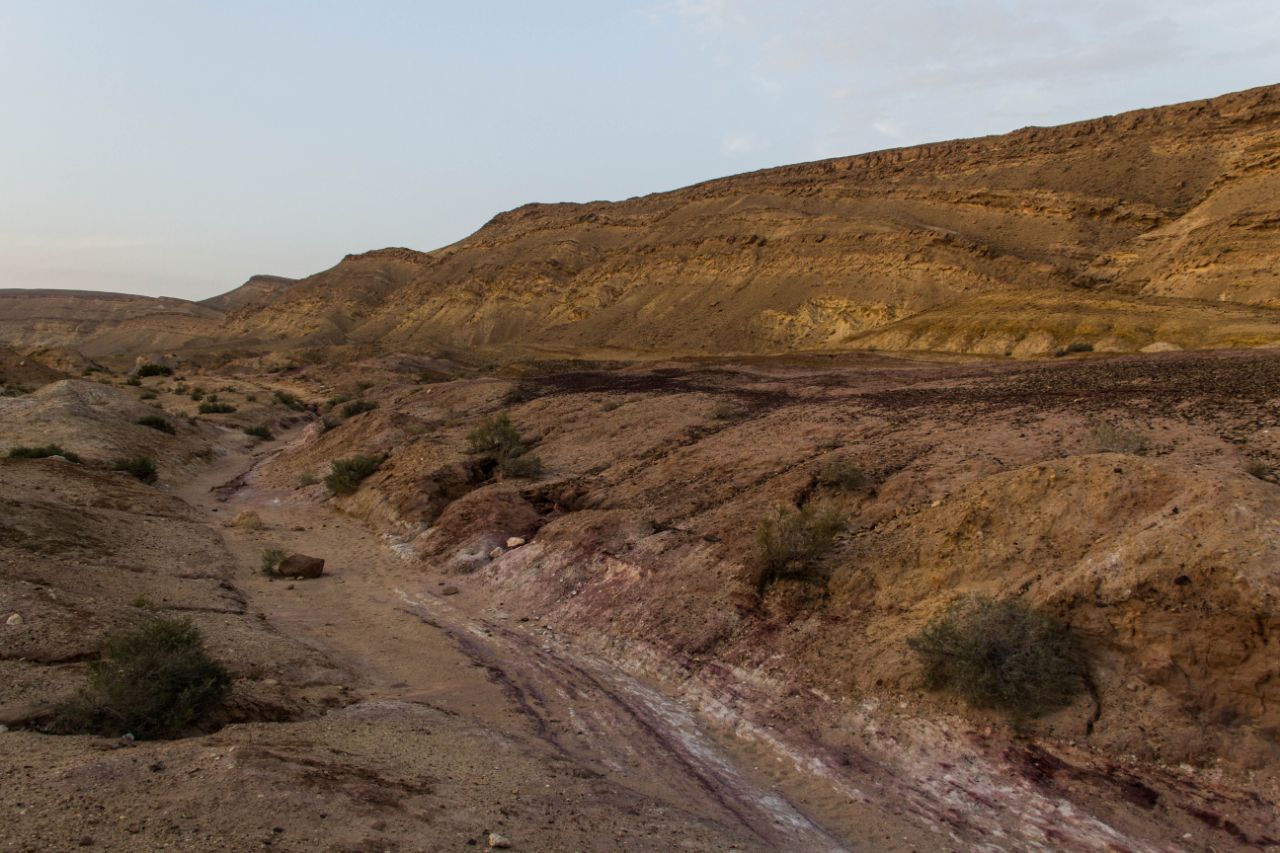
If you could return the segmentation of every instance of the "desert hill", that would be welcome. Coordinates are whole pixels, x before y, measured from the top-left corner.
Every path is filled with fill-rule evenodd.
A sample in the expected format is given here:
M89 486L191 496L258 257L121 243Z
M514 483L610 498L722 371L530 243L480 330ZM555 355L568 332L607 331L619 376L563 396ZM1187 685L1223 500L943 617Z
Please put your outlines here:
M256 275L237 289L201 302L63 291L0 291L0 343L13 347L66 346L94 356L183 347L352 344L397 351L478 350L493 354L658 355L777 353L809 349L923 350L1036 357L1088 346L1097 351L1248 346L1280 343L1280 148L1280 85L1070 124L768 169L620 202L532 204L498 215L469 238L429 253L394 247L348 256L333 268L301 280Z
M214 308L220 311L231 311L268 300L297 281L293 279L270 275L253 275L243 284L235 289L201 301L200 304Z
M1280 86L1266 88L1052 128L1028 128L1005 135L927 145L759 171L620 202L528 205L499 215L469 238L434 252L387 249L349 256L336 266L230 316L226 331L238 337L383 344L401 349L448 347L571 352L676 353L779 352L813 347L921 349L1041 356L1076 343L1106 351L1279 343L1280 215Z
M153 349L158 350L171 349L210 339L217 335L223 311L180 299L104 292L30 289L0 289L0 343L21 351L39 348L70 348L85 356L96 357Z

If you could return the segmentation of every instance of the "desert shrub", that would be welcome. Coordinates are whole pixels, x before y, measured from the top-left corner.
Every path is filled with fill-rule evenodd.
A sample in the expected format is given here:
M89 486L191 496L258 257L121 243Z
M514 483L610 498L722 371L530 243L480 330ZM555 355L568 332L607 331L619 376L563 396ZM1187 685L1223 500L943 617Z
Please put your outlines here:
M353 399L351 394L340 394L328 398L325 402L325 407L328 409L333 409Z
M995 708L1021 716L1035 716L1068 704L1085 686L1088 675L1086 653L1067 626L1017 600L972 596L960 598L907 642L922 660L927 687L950 690L975 707Z
M486 419L467 436L469 453L490 460L501 477L532 478L541 474L542 464L538 457L528 456L529 447L522 440L507 414L503 413Z
M153 483L157 477L157 467L151 458L144 456L117 459L113 463L113 469L126 473L145 483Z
M345 459L335 460L331 466L331 471L324 479L325 485L333 495L344 495L353 493L358 489L360 482L377 471L383 459L379 457L366 455L358 455Z
M519 434L506 413L485 418L467 437L469 453L475 455L504 456L517 456L527 452L528 448L521 440Z
M805 574L833 546L836 536L844 527L843 517L835 507L820 503L811 503L799 509L789 506L777 508L773 517L763 520L757 532L757 546L760 571L757 590L762 591L774 581L783 576Z
M167 366L151 363L146 363L136 367L135 374L138 377L165 376L170 376L173 372L171 368Z
M141 379L137 376L129 376L125 381L126 385L134 387L138 387L142 385Z
M148 596L144 594L140 594L130 602L130 606L141 609L153 611L158 609L154 601Z
M1150 442L1148 438L1138 433L1113 423L1103 423L1094 427L1090 433L1091 444L1096 452L1111 452L1132 455L1142 455L1150 449Z
M1252 459L1247 462L1245 466L1246 473L1258 479L1274 483L1277 479L1276 471L1271 465L1264 461L1259 459Z
M188 386L182 382L177 382L171 392L178 395L188 394Z
M191 400L199 402L204 399L205 393L204 389L201 387L197 387L192 389L189 396Z
M1084 353L1093 352L1094 348L1093 344L1088 342L1073 342L1064 349L1066 354Z
M274 576L277 567L284 559L286 555L282 550L275 548L265 549L262 555L260 570L263 575Z
M318 478L312 470L306 470L299 476L299 487L308 487L317 483L320 482Z
M821 485L840 490L852 492L868 490L873 484L871 477L860 467L846 457L838 457L824 463L819 469L816 476L816 482Z
M78 454L65 450L59 445L53 443L40 446L20 446L11 448L8 454L9 458L37 459L60 456L73 463L82 464L82 459Z
M712 417L717 420L729 420L738 416L741 412L739 405L732 401L725 400L717 403L712 411Z
M245 400L248 402L256 402L257 398L256 394L250 393L245 395Z
M155 399L159 396L156 391L148 389L143 392L140 396L140 399L145 400L151 400Z
M265 440L272 440L274 436L269 427L265 425L249 426L244 429L245 434Z
M526 455L518 457L498 460L498 470L504 478L533 479L541 475L543 469L541 459L533 455Z
M280 390L274 391L274 400L292 410L299 411L305 410L306 406L300 398L286 391Z
M342 409L342 415L347 418L377 409L378 405L376 402L364 400L355 400L344 405Z
M202 414L217 414L232 413L236 411L236 407L232 404L221 402L202 402L197 410Z
M175 429L170 421L163 417L156 415L149 415L138 419L136 423L171 435L175 434Z
M199 631L190 621L151 617L133 629L107 638L101 659L90 664L90 682L79 696L57 709L55 728L70 731L85 731L103 735L131 734L138 739L173 738L202 721L221 703L231 684L226 670L206 654Z

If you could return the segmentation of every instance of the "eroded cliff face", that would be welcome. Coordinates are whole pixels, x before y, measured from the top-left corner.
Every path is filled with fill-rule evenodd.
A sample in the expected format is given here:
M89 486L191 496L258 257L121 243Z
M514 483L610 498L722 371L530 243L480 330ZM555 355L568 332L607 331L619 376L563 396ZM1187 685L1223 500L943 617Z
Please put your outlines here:
M1122 352L1157 344L1182 347L1248 345L1280 341L1280 326L1269 309L1280 305L1280 156L1280 88L1269 87L1203 101L1073 124L765 170L617 203L528 205L497 216L470 238L431 253L392 248L358 255L230 318L232 336L366 342L404 349L440 347L587 353L738 353L820 348L884 347L1036 356L1078 342ZM1215 316L1208 306L1226 303L1230 316Z

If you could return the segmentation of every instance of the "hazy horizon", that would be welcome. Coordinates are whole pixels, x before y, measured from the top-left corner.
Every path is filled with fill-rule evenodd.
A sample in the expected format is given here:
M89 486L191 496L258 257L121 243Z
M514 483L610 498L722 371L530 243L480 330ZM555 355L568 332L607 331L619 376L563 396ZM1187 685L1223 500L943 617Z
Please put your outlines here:
M1206 8L1183 0L1061 4L1040 0L853 2L809 0L782 8L755 0L681 0L649 3L504 5L479 9L381 1L356 10L329 3L0 2L0 86L7 108L0 116L0 287L100 290L201 299L232 289L255 273L299 277L330 267L346 254L393 245L430 250L465 237L498 212L526 203L628 198L764 167L1084 119L1276 83L1273 57L1280 48L1280 12L1264 0L1229 0Z

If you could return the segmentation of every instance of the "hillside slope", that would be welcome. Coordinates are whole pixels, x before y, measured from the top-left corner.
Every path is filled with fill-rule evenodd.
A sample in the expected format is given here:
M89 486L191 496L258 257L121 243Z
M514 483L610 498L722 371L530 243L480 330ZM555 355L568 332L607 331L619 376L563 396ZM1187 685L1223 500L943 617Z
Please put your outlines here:
M530 205L499 215L469 238L431 253L392 248L356 255L230 317L227 332L235 336L362 342L412 349L436 347L682 353L773 352L802 348L873 346L1038 355L1078 341L1121 352L1155 344L1185 346L1247 345L1280 341L1274 308L1280 307L1280 87L1268 87L1207 100L1072 124L765 170L617 203ZM1207 310L1206 303L1229 306L1221 317Z

